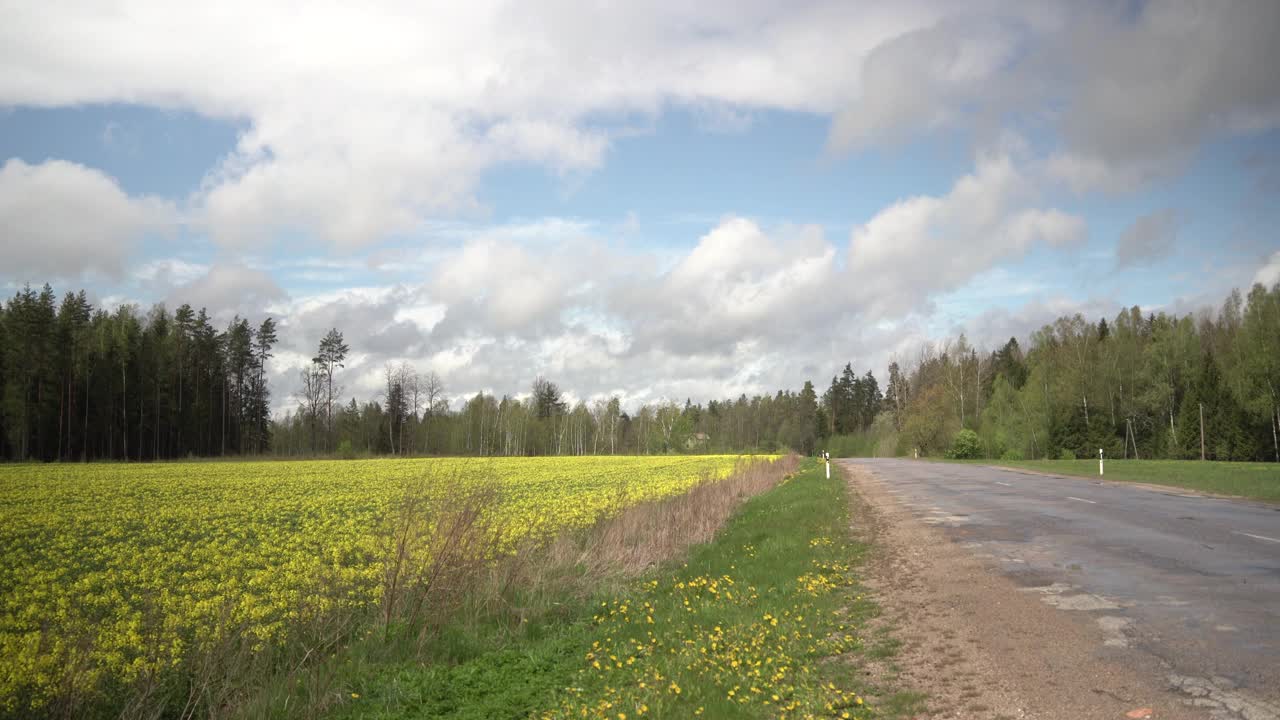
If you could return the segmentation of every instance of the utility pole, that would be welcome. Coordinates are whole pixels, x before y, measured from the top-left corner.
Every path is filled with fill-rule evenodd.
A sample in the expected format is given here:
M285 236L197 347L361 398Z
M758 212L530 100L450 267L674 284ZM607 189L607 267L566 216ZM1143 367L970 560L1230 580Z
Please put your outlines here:
M1199 403L1200 440L1200 458L1202 461L1206 459L1205 454L1204 426L1203 409L1203 403Z

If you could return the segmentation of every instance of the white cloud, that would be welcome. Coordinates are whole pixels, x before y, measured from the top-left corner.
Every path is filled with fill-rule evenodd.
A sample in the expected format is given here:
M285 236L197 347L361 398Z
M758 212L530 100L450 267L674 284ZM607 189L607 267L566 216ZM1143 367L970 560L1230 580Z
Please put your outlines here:
M133 277L141 283L162 286L168 286L192 282L209 271L209 266L198 263L194 263L178 258L168 258L164 259L149 260L139 265L132 273Z
M1280 251L1275 251L1258 270L1253 279L1253 283L1260 283L1269 288L1280 282Z
M1037 244L1059 247L1075 244L1085 236L1084 219L1057 210L1028 207L1034 196L1032 181L1017 169L1012 153L1002 150L980 154L974 172L959 179L945 196L921 196L903 200L885 209L852 233L849 255L850 294L870 316L898 316L920 308L935 293L952 290L1000 262L1020 257Z
M561 174L592 170L601 164L614 137L673 104L714 115L716 123L740 127L753 108L831 113L857 92L857 67L868 52L889 38L937 20L943 8L923 3L854 7L838 1L800 4L667 2L593 7L571 2L525 3L479 2L430 6L389 0L352 6L320 5L299 12L291 5L237 0L206 6L145 0L128 0L105 10L91 4L26 5L9 8L0 31L0 105L63 106L117 102L193 110L205 115L248 121L235 150L210 172L193 198L194 216L223 246L247 250L284 229L296 229L348 250L415 228L424 218L475 210L474 185L484 170L506 163L534 163Z
M611 293L610 308L633 329L633 352L642 353L658 348L677 353L715 352L746 339L763 337L784 338L832 313L841 311L841 306L823 301L823 295L831 286L835 270L835 250L817 227L786 228L772 237L751 220L730 216L708 233L668 271L657 276L638 274Z
M891 352L908 350L928 333L929 299L972 282L998 263L1036 246L1075 242L1083 232L1080 220L1056 210L1032 208L1030 181L1016 170L1011 151L982 155L974 171L943 197L910 199L885 210L863 228L869 241L842 265L838 248L815 226L766 227L748 217L728 216L716 223L692 247L665 263L639 248L608 245L592 237L593 229L575 221L552 219L452 234L462 240L454 249L432 255L435 271L422 283L364 288L297 298L274 308L284 316L282 343L304 356L329 327L338 327L361 353L348 363L350 391L375 393L382 364L406 359L443 374L451 393L522 393L535 375L546 375L585 399L616 391L634 403L662 398L719 397L791 387L806 376L820 383L846 361L881 372ZM929 229L955 227L954 217L969 217L962 234L938 239ZM1045 288L1020 289L1021 296L1036 298Z
M182 109L246 122L247 131L192 197L194 219L225 246L247 250L287 229L349 251L419 227L426 218L479 211L473 190L484 171L507 163L533 163L563 176L598 168L615 139L673 105L689 109L709 127L742 128L758 110L789 110L834 117L829 142L837 149L858 148L936 128L973 128L983 139L1013 121L1064 133L1049 169L1078 189L1127 189L1175 171L1209 135L1273 129L1280 120L1280 47L1271 37L1280 20L1280 5L1269 2L1179 2L1143 4L1137 12L1056 3L967 3L961 16L954 3L931 0L854 4L837 0L616 4L475 2L432 5L394 1L308 7L234 0L206 5L145 0L125 0L107 10L91 3L20 3L7 8L0 36L0 105L54 106L118 102Z
M57 159L32 166L15 157L0 167L0 227L4 228L5 238L0 245L0 275L37 283L57 278L74 279L91 272L117 278L123 276L123 262L133 253L142 233L170 231L178 219L171 205L150 197L129 197L113 179L97 170Z
M205 273L171 289L166 300L171 309L185 302L195 308L207 308L212 316L221 321L226 321L235 313L256 322L267 314L267 307L285 297L285 293L268 273L242 265L233 263L217 263L208 267Z

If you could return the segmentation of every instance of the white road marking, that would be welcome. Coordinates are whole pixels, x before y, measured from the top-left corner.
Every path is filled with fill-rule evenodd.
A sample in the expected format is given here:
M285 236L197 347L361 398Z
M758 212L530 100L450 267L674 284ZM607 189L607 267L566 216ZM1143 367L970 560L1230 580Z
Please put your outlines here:
M996 484L1008 487L1009 487L1013 486L1009 483L998 481L994 481L996 482Z
M1067 500L1068 499L1091 504L1097 504L1097 502L1090 500L1076 497L1072 496L1066 496Z
M1259 535L1236 531L1231 531L1233 534L1250 537L1256 539L1268 542L1280 544L1280 539L1277 539Z

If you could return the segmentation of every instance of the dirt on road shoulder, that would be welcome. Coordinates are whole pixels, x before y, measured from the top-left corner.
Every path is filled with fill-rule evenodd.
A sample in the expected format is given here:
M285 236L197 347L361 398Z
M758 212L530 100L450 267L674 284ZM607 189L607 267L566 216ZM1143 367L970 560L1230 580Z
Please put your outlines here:
M847 480L862 502L855 503L855 530L874 542L867 581L885 612L879 622L887 623L902 646L886 666L867 668L873 674L901 673L892 682L902 688L928 694L928 711L918 717L928 718L1077 720L1111 718L1208 719L1206 711L1185 706L1156 668L1099 656L1106 638L1097 624L1077 614L1058 611L1025 592L998 571L903 508L873 473L854 464L841 464Z

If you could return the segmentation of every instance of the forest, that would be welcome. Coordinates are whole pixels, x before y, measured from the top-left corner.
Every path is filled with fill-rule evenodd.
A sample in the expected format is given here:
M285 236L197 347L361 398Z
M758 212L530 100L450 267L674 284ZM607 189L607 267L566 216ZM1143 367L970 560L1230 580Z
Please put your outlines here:
M477 394L451 406L445 378L407 363L384 367L382 392L362 400L344 393L341 371L351 350L338 327L318 339L314 358L288 387L271 388L266 369L277 341L277 320L236 318L219 328L205 308L94 308L83 291L58 296L49 286L21 289L0 308L0 457L16 461L157 460L193 457L278 456L633 454L831 449L835 454L960 454L1004 459L1084 457L1102 448L1111 457L1280 460L1280 285L1232 292L1219 310L1182 315L1143 312L1135 306L1094 322L1077 315L1060 317L1021 342L1014 337L992 351L971 345L964 336L922 346L911 358L893 358L884 389L869 370L860 375L847 363L821 395L808 379L801 389L698 403L666 401L625 409L617 396L570 403L554 381L538 376L520 396ZM972 440L956 451L962 431Z
M1013 338L990 353L972 346L963 335L942 343L922 346L912 358L891 362L885 404L888 417L872 438L900 453L952 454L1009 459L1094 457L1101 448L1107 457L1151 459L1280 460L1280 284L1269 288L1255 284L1245 296L1234 290L1217 311L1205 309L1193 314L1143 313L1137 306L1122 310L1113 318L1090 322L1079 315L1065 316L1031 334L1024 344ZM972 431L977 442L956 443L962 430Z

